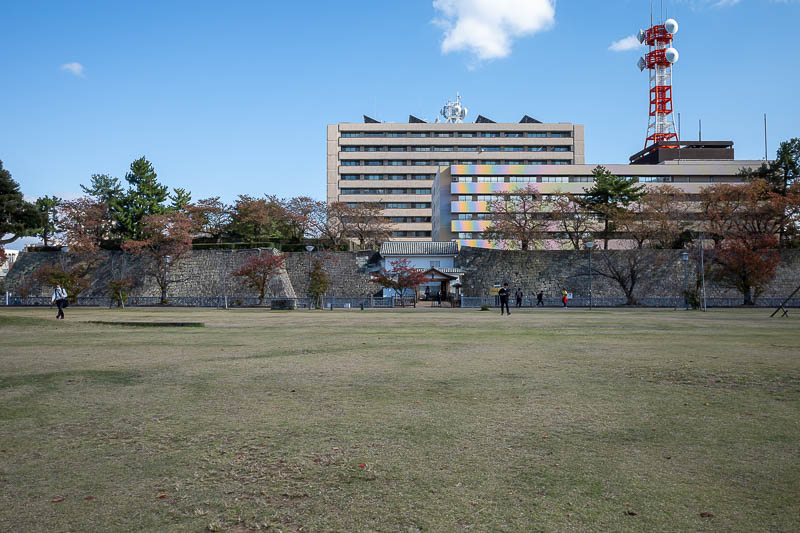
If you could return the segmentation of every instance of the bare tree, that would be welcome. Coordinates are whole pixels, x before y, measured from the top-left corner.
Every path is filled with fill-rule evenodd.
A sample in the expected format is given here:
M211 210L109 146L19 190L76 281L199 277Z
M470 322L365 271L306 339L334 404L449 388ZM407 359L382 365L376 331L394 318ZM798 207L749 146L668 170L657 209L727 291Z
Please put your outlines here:
M522 250L527 250L537 247L541 242L547 230L546 207L539 192L535 186L528 184L517 192L508 195L491 203L489 207L489 223L486 233L487 238L510 248L518 248Z
M575 199L574 195L566 193L567 194L556 194L555 199L552 203L551 216L555 223L559 234L563 236L561 240L564 245L571 245L574 250L580 249L583 242L591 238L591 232L590 232L593 215L581 207Z

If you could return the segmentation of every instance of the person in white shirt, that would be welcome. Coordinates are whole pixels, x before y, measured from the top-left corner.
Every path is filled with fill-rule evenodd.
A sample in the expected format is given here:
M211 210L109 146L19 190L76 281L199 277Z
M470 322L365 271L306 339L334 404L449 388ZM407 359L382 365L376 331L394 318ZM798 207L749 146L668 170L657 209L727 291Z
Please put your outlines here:
M55 288L51 297L51 303L55 303L57 305L58 309L57 319L64 319L64 314L63 309L66 304L68 295L66 290L62 288L60 284L57 284L56 288Z

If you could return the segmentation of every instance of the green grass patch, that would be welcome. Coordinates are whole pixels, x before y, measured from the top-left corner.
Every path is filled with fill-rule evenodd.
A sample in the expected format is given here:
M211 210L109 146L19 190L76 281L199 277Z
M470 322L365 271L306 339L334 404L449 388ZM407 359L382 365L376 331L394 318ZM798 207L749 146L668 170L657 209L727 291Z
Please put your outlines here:
M66 321L55 321L47 309L0 309L0 529L6 531L417 531L798 531L800 477L800 341L797 318L771 319L760 309L693 313L659 310L521 311L509 317L466 310L344 311L265 314L260 310L135 309L117 310L70 308ZM139 328L107 323L123 318L137 323L202 321L205 328Z

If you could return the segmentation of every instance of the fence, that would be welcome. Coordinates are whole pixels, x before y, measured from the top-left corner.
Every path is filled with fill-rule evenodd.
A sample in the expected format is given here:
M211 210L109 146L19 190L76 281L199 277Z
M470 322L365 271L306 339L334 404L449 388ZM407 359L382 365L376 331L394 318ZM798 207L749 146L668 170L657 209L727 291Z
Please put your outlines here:
M683 298L677 297L673 298L637 298L638 304L643 307L666 308L684 307L685 303ZM488 297L471 297L461 296L461 306L465 308L479 308L485 305L491 308L496 308L500 305L498 296ZM730 307L740 307L744 304L742 296L735 298L706 298L707 307L721 308ZM592 303L593 307L615 307L624 306L626 302L625 298L605 297L594 297ZM755 307L768 308L777 308L786 298L760 298L756 300ZM589 307L589 297L581 297L568 300L568 307ZM544 307L562 307L561 299L550 298L543 298ZM525 297L522 307L536 307L536 299ZM800 307L800 298L793 298L783 306L786 307ZM517 302L511 297L508 306L515 307Z
M193 307L216 308L259 307L258 297L248 296L227 296L227 302L225 296L181 296L179 297L168 297L166 305L170 307ZM392 297L339 297L333 296L323 298L323 308L327 309L334 308L390 308L396 305L400 306L399 298L396 303ZM3 297L0 306L51 306L51 297L39 296L22 298L18 296ZM117 305L116 301L106 297L88 297L80 296L70 305L85 307L112 307ZM125 299L125 307L141 307L162 306L160 297L130 296ZM293 299L297 308L312 308L312 298L264 298L263 307L268 307L276 300L284 301ZM407 300L406 305L410 305Z

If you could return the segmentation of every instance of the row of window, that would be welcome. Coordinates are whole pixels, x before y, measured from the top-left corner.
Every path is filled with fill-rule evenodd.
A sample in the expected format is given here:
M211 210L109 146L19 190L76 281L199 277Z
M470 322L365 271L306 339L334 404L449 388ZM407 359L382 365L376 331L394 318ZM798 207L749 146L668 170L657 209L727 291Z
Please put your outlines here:
M347 160L341 161L341 166L433 166L468 165L482 164L483 165L495 165L499 164L516 165L541 165L545 164L560 165L573 164L571 160L546 160L482 160L478 161L470 160L391 160L386 161L382 160Z
M491 152L495 151L516 152L523 152L527 151L534 152L567 152L572 151L572 146L547 146L543 145L535 146L479 146L474 146L394 146L347 146L341 147L341 152Z
M590 183L594 181L593 176L544 176L540 177L532 176L512 176L508 177L502 176L457 176L452 178L452 182L467 183L502 183L506 182L515 183ZM670 176L651 176L647 177L631 177L631 181L642 183L670 183L674 181L674 178Z
M431 231L393 231L391 233L392 237L431 237Z
M379 205L384 209L431 209L431 202L383 202ZM350 207L359 207L360 204L355 202L349 202L345 204Z
M343 174L340 179L349 181L366 180L376 181L387 180L397 181L412 180L433 180L436 175L430 174Z
M390 195L394 194L417 195L431 195L431 188L342 188L339 194L346 195L357 195L361 194L374 195Z
M397 216L395 217L388 217L387 221L394 223L431 223L431 217L419 216L409 216L405 217L401 216Z
M573 133L569 131L551 132L488 132L484 131L480 132L418 132L373 131L353 132L349 131L347 132L342 132L341 136L349 138L364 137L374 138L379 137L400 138L404 137L417 138L442 138L453 137L472 138L476 137L491 138L503 137L512 138L519 138L523 137L536 138L548 137L553 138L571 138Z

